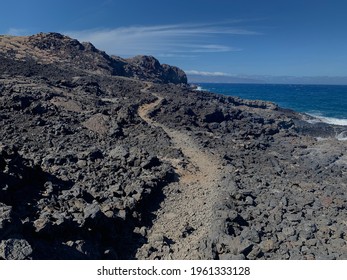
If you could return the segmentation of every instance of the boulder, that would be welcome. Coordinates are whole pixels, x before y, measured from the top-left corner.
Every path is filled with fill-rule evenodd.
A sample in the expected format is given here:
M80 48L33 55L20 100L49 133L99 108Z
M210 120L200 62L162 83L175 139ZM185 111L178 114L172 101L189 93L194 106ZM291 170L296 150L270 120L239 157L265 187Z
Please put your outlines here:
M31 254L33 253L33 250L31 246L26 240L22 239L8 239L0 242L0 258L4 259L5 260L22 260L29 259Z

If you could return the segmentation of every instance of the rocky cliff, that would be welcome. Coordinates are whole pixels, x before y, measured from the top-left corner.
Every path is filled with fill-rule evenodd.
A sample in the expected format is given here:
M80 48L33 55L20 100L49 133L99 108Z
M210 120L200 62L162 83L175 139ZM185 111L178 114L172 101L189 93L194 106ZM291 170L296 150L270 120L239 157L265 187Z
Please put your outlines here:
M283 109L269 102L252 101L195 91L186 84L185 74L178 68L160 64L155 58L142 56L129 59L108 56L88 43L82 43L62 35L53 33L22 37L0 36L0 259L347 259L346 173L347 169L346 141L338 141L334 136L347 131L345 127L306 122L308 117Z
M137 56L131 59L124 59L114 56L110 56L94 47L91 43L83 43L58 33L41 33L36 35L25 37L0 36L0 41L2 60L2 73L10 73L13 68L15 74L22 72L26 75L38 74L40 68L44 71L53 67L60 72L73 71L81 71L85 73L119 76L122 76L161 83L187 84L187 78L184 72L179 68L165 64L161 65L154 57L146 56ZM12 65L14 60L16 65Z

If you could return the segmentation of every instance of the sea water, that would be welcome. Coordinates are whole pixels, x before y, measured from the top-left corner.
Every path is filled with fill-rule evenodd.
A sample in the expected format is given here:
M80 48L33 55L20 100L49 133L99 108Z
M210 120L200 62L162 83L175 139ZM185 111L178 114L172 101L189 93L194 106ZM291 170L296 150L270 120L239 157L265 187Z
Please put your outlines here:
M225 95L236 96L245 99L270 101L276 103L281 107L291 109L295 111L308 114L316 118L321 121L332 124L343 125L347 126L347 85L294 85L272 84L234 84L200 83L197 85L199 90L205 90Z

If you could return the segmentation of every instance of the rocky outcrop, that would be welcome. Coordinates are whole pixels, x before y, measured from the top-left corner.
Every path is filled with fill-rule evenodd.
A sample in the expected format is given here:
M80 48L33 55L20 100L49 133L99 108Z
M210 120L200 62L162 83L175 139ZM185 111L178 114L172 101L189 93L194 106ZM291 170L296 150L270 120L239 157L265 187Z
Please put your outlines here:
M157 59L151 56L138 56L126 60L129 64L125 66L126 72L128 76L135 77L139 77L140 79L153 81L155 82L179 84L187 84L187 79L186 74L180 69L176 67L165 64L161 65Z
M77 71L92 74L122 76L161 83L187 84L187 78L184 72L179 68L165 64L161 65L155 58L148 56L137 56L131 59L123 59L119 57L106 55L106 53L97 49L90 43L81 43L76 40L58 33L40 33L40 34L24 37L0 36L0 44L1 48L0 55L4 61L2 64L3 73L16 74L23 71L27 75L37 74L40 68L43 76L48 68L56 68L60 72L66 72L67 66L70 71ZM18 64L20 61L20 67L10 66L13 60Z
M138 83L111 77L108 82L81 78L68 81L48 81L37 77L18 77L0 79L2 87L0 98L1 109L0 180L0 259L102 259L133 258L135 248L143 241L144 237L136 233L136 229L146 224L149 216L147 204L172 177L172 168L157 157L162 153L171 153L168 138L159 131L144 127L136 113L136 106L147 95L140 92ZM106 95L107 85L111 85L116 94ZM166 147L161 152L159 147Z

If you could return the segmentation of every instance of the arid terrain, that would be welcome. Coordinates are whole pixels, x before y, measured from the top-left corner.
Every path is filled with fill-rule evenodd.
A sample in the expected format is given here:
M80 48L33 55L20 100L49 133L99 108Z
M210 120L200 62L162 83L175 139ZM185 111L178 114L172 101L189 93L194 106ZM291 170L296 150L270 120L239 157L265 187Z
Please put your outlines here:
M309 121L311 117L281 108L270 102L243 100L239 98L197 91L188 84L186 74L177 67L161 64L154 57L142 56L126 59L106 54L89 43L82 43L57 33L41 34L25 37L0 36L0 259L260 259L347 259L347 153L347 141L340 141L335 137L344 132L347 128Z

